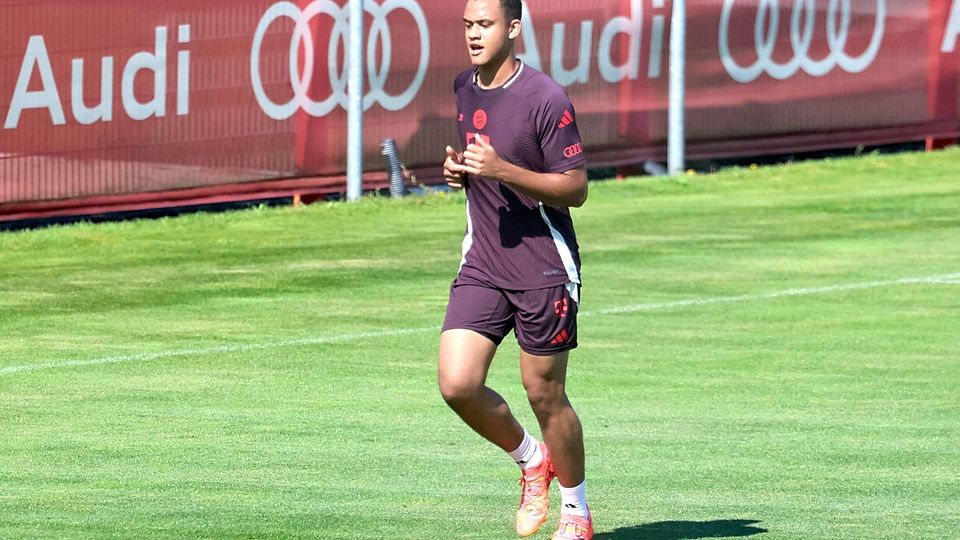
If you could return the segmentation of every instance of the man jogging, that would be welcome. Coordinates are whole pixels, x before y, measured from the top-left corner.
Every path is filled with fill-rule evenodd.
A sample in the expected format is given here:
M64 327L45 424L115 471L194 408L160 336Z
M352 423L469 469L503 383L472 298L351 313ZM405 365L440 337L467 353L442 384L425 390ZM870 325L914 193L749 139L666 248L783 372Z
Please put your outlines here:
M521 468L522 493L515 526L520 537L535 534L547 519L550 483L556 476L560 485L562 509L554 540L590 540L593 535L592 519L585 497L584 447L580 422L565 393L565 380L569 351L576 347L580 276L578 246L568 208L582 206L587 196L586 162L573 107L563 89L543 73L524 65L514 56L515 42L521 32L521 0L467 0L464 19L466 41L473 68L459 75L454 83L462 154L448 146L444 172L449 185L467 189L467 226L460 269L453 283L441 338L438 370L440 391L447 403L473 430L508 453ZM521 378L545 442L539 443L517 422L503 398L486 385L486 377L498 345L512 329L520 346Z

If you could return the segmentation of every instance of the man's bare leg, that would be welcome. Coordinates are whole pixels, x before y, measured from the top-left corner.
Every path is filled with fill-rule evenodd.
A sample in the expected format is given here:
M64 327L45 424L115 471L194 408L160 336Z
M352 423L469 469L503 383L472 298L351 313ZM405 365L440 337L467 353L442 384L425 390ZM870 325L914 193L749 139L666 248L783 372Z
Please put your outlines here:
M583 433L580 421L565 393L565 378L569 352L563 352L550 356L537 356L522 351L520 359L522 380L527 393L529 402L538 420L545 443L549 449L558 480L564 486L576 486L582 483L585 477Z
M465 423L486 439L507 452L515 450L524 441L524 430L514 417L504 399L484 384L497 348L495 343L478 333L463 329L450 329L441 334L438 374L440 392L447 403L461 418Z

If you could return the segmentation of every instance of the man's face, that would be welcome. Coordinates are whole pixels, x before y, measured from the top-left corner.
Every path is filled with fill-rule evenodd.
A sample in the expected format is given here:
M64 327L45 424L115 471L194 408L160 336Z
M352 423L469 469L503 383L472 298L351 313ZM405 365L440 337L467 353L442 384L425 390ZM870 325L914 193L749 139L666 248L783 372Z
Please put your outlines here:
M474 66L483 66L501 57L511 44L511 27L511 21L507 21L500 0L468 0L464 14L465 36L471 61Z

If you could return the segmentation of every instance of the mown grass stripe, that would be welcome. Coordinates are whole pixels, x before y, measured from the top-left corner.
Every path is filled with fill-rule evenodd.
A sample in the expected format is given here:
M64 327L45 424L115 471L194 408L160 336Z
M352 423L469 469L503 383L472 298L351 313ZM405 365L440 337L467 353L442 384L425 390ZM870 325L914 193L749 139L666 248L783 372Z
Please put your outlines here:
M19 365L0 369L0 375L10 375L23 372L76 367L84 367L124 363L147 362L170 358L216 354L238 353L280 348L334 344L365 339L391 337L436 331L437 327L422 327L373 332L344 334L333 336L284 340L270 343L226 345L211 347L103 357L98 359L54 361L44 363ZM934 276L905 278L892 280L803 288L795 288L761 294L715 297L631 305L579 313L583 317L602 315L625 314L647 311L782 298L787 297L835 293L881 287L916 284L956 284L960 277L960 273Z

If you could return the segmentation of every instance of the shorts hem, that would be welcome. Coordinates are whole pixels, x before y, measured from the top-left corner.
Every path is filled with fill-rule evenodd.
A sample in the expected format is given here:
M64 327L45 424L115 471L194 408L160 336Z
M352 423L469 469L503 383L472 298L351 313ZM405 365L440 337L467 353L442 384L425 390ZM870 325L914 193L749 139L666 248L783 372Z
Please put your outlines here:
M454 325L442 327L441 334L448 330L467 330L472 331L492 341L495 345L499 347L506 336L498 336L478 326L467 325L463 324L456 324Z
M538 356L551 356L560 353L572 350L578 347L578 343L573 343L571 344L564 345L549 349L537 349L520 345L520 349L526 353Z

